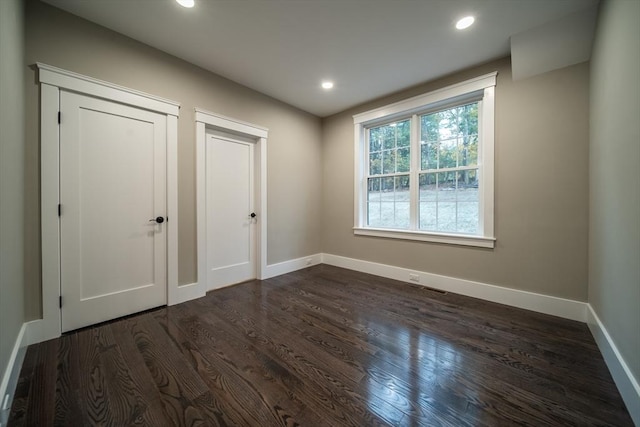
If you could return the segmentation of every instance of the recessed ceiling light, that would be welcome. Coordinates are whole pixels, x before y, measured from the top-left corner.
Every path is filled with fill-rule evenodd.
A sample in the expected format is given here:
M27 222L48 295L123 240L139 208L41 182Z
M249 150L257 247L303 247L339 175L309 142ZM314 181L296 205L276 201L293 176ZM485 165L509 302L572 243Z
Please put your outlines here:
M460 30L465 29L469 27L474 23L475 19L473 16L467 16L457 21L456 26L456 28Z
M334 85L334 83L330 81L324 81L321 83L321 87L326 90L332 89Z
M190 8L194 7L195 3L195 0L176 0L178 4L186 8Z

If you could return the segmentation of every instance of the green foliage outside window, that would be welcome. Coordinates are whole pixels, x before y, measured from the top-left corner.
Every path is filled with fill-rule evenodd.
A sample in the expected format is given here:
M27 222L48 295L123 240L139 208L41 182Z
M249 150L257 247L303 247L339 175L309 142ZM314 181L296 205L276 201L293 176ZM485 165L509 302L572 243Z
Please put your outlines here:
M410 120L403 121L389 124L373 128L369 130L369 175L390 174L401 172L408 172L410 168Z
M478 186L478 102L474 102L418 116L420 136L418 157L419 171L411 171L411 118L386 124L368 129L369 152L368 205L368 225L378 227L409 228L409 216L410 173L418 172L419 228L425 230L473 233L477 232L479 207L477 190Z

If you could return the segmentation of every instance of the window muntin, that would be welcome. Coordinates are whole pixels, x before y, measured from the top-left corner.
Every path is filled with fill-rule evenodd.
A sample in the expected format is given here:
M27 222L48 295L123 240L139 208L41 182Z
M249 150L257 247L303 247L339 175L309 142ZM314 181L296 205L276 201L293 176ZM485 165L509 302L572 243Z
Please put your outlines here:
M420 116L420 141L419 212L418 229L427 231L478 234L481 204L478 197L479 185L478 147L479 143L478 120L478 109L480 102L476 101L468 104L452 107Z
M479 229L478 168L478 111L479 101L475 101L372 127L366 129L368 152L367 200L366 211L367 226L377 228L417 229L427 231L454 233L477 234ZM420 171L418 175L418 227L411 227L411 174L417 172L411 170L411 155L419 156ZM419 121L420 127L419 153L411 153L411 121Z
M411 151L410 120L406 119L367 129L368 141L368 167L369 173L367 179L367 225L372 227L405 229L409 227L410 219L410 199L409 195L410 181L410 155Z
M487 247L494 247L493 226L493 173L494 101L496 72L354 116L356 160L354 211L354 234Z

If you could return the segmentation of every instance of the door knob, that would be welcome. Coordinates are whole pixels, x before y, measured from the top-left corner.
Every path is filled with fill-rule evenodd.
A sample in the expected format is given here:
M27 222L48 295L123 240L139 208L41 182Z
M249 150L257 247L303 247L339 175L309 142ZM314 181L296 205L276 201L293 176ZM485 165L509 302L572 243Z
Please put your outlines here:
M254 212L250 214L251 219L252 218L255 218L257 216L256 213L255 214Z
M164 217L160 216L159 216L154 219L150 219L149 222L155 222L159 224L163 223L165 221Z

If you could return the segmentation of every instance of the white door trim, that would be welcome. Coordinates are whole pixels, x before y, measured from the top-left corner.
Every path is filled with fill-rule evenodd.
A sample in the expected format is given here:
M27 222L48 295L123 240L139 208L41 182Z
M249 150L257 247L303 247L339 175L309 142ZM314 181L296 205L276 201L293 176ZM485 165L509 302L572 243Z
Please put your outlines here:
M77 92L96 97L119 102L123 104L139 107L152 111L169 115L179 116L180 103L114 84L41 63L36 63L39 71L39 81L60 88L72 89Z
M202 296L208 291L206 282L207 272L206 205L206 137L208 131L216 131L249 139L255 143L254 158L254 192L255 200L254 204L258 220L256 234L256 277L261 280L265 278L267 257L267 188L266 184L267 170L267 143L268 129L197 108L195 112L196 128L196 192L197 214L197 260L198 282L189 287L197 287L197 292L188 294L194 297Z
M178 297L178 274L177 239L178 217L177 192L177 122L179 110L178 103L57 68L38 63L41 98L40 136L41 154L41 226L42 240L41 244L42 268L42 320L34 322L33 329L34 342L40 342L61 336L60 285L60 235L58 214L59 194L59 132L58 119L60 90L65 89L167 115L167 215L170 225L167 230L167 296L168 304L174 303Z

